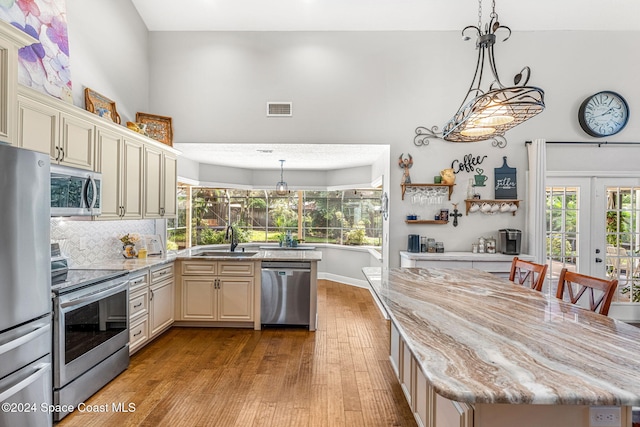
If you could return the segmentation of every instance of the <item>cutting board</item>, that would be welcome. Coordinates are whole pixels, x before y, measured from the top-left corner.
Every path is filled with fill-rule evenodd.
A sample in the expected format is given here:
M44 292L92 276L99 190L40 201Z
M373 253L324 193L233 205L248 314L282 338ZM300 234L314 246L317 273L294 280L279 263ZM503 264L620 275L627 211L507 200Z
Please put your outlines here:
M495 185L494 184L495 194L495 199L517 199L517 179L516 168L509 167L507 164L507 157L503 156L503 163L502 167L494 169Z

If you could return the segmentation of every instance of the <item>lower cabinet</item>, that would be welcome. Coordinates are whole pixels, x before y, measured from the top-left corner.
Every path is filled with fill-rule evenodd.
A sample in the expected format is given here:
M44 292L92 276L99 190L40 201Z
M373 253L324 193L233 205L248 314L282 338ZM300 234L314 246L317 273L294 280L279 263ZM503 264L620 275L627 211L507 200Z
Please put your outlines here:
M151 280L149 288L150 295L149 299L150 313L149 318L150 338L153 338L171 326L174 321L174 296L175 292L174 279L174 263L151 269Z
M131 355L149 342L153 338L171 326L174 321L174 294L175 290L174 277L174 267L172 263L155 267L142 269L130 274L129 283L129 350Z
M182 275L180 280L181 288L180 320L188 321L229 322L254 322L254 288L255 284L254 275L254 262L216 261L182 261L181 266Z
M406 399L419 427L474 427L474 411L471 405L464 403L452 401L437 394L427 378L423 373L416 359L394 323L390 321L390 360L395 371Z
M149 314L149 269L144 269L138 272L131 273L129 281L129 316L130 320L129 331L129 347L130 355L134 353L145 345L149 338L148 326Z

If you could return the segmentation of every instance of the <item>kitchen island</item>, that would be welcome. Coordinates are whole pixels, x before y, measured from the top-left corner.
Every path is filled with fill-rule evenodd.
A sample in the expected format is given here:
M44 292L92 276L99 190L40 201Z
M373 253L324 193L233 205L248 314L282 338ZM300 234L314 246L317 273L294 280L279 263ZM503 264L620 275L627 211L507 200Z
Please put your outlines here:
M631 426L631 406L640 404L640 329L517 285L488 273L473 269L413 268L392 269L384 272L379 268L363 268L364 273L391 320L391 361L418 423L426 426L525 427L588 427L592 425ZM589 424L595 414L615 420L608 424Z

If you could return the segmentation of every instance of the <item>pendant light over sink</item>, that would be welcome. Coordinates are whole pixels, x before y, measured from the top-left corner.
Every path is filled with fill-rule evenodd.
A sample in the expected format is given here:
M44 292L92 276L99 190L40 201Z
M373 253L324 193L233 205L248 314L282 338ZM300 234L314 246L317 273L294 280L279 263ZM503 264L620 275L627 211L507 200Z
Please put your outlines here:
M284 181L283 176L283 165L285 161L286 160L279 160L281 164L281 175L280 180L276 185L276 194L280 195L284 195L288 194L289 190L288 189L288 184Z
M482 26L482 0L478 0L478 26L469 25L462 30L463 40L472 40L468 32L475 33L478 55L475 70L471 84L458 110L444 126L441 133L436 125L430 128L417 127L414 142L417 146L428 145L430 138L439 138L453 142L471 142L493 140L493 146L506 147L505 132L542 112L545 107L543 90L537 87L527 85L531 71L527 65L514 77L514 86L506 86L499 80L494 52L494 45L496 41L496 33L501 30L506 31L505 42L511 35L511 29L499 22L494 0L492 0L492 7L489 22ZM485 67L491 71L491 80L485 89L481 88Z

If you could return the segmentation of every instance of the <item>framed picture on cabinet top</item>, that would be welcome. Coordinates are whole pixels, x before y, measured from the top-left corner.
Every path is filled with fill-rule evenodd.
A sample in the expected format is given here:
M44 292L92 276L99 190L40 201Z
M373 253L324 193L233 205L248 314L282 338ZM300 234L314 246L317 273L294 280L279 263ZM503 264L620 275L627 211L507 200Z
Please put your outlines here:
M99 115L99 116L110 120L118 124L121 124L121 119L117 111L115 102L89 88L85 88L85 109L90 112Z
M136 112L136 122L139 123L146 124L146 134L151 138L170 146L172 146L173 135L172 124L172 118L170 117L155 115L146 113Z

